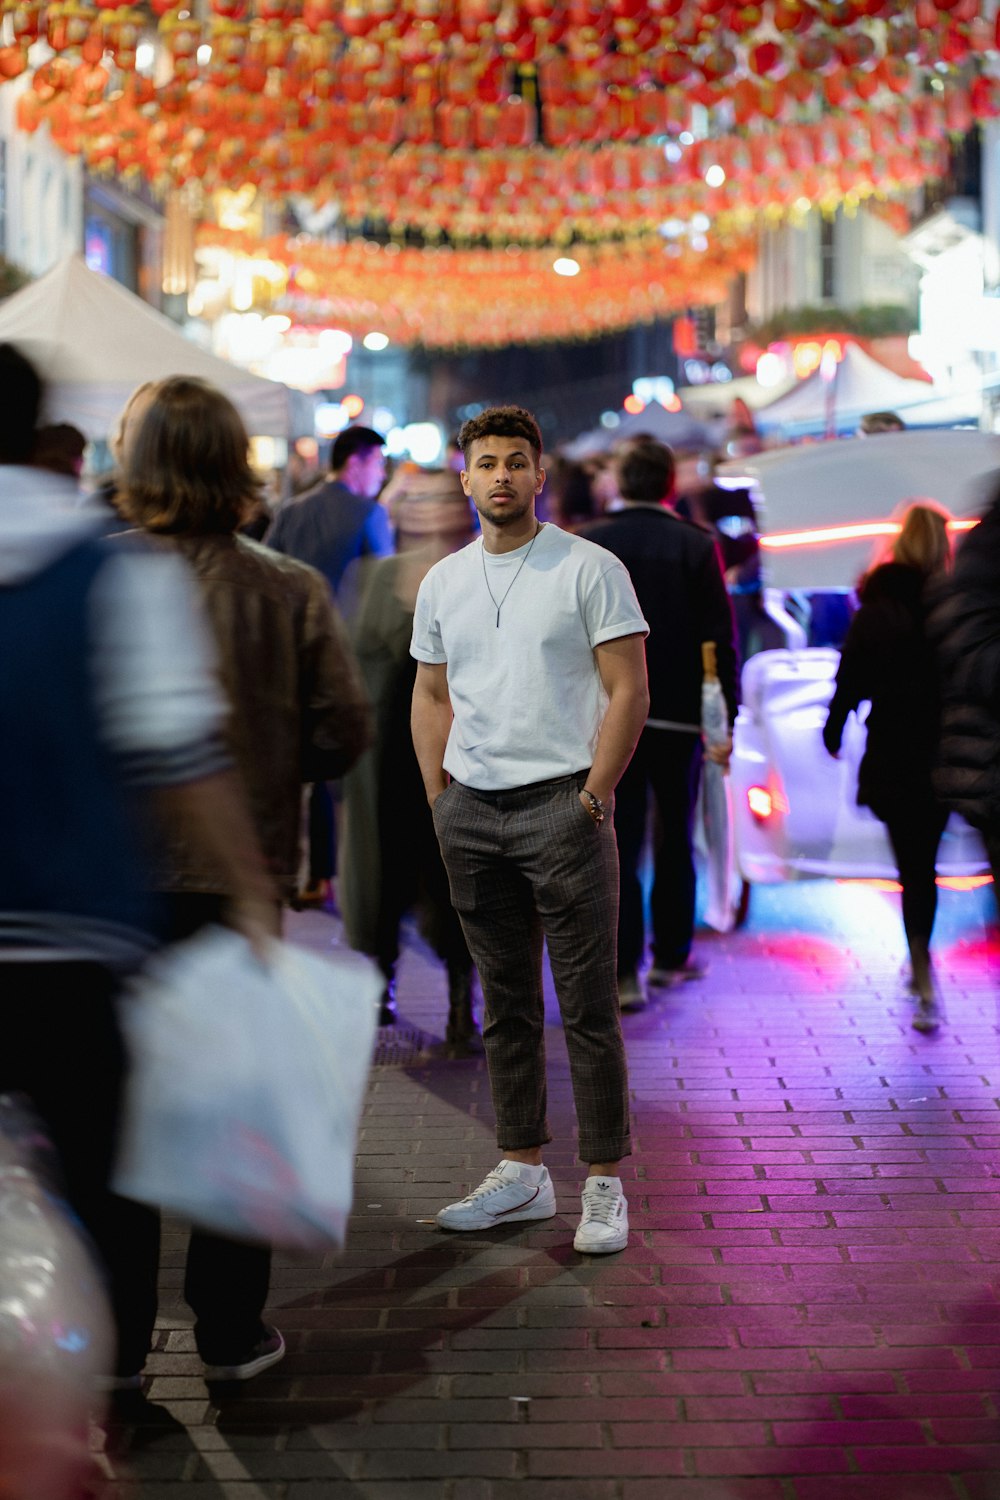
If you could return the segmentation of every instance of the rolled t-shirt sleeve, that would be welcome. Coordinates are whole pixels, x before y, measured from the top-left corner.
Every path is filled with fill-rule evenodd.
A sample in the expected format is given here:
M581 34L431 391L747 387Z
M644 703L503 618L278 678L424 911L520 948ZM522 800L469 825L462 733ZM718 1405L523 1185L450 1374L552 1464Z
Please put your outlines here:
M442 664L447 662L447 654L444 647L438 615L437 592L432 574L428 574L420 584L415 607L410 653L416 660L431 664Z
M649 627L642 614L630 576L624 564L607 554L610 565L601 569L595 581L587 591L584 601L584 612L590 645L595 647L608 641L634 634L649 635Z

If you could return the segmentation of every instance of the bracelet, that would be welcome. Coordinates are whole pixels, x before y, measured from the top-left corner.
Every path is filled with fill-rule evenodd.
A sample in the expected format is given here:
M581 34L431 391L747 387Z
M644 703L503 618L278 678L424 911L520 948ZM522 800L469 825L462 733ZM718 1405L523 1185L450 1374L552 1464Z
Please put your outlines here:
M582 795L589 801L589 809L590 815L597 826L600 827L605 818L605 808L603 802L591 791L585 787L582 790Z

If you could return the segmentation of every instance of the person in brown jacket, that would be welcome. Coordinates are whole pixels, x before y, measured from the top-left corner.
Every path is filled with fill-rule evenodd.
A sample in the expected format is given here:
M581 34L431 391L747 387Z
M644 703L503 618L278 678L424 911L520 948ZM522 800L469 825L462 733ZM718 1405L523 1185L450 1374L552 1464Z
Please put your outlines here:
M288 901L296 889L301 789L304 782L344 774L371 741L371 710L347 637L323 576L308 566L236 533L258 487L248 461L248 438L240 416L226 396L203 380L175 376L150 388L124 439L122 513L186 560L199 586L218 653L218 673L230 706L226 738L246 789L254 827L277 891ZM184 1294L196 1317L195 1337L209 1379L248 1379L283 1357L281 1333L261 1321L270 1275L270 1250L195 1231L188 1250ZM159 832L157 889L167 894L172 937L179 939L225 917L227 878L177 826ZM154 1324L157 1245L135 1272L149 1282L148 1325L133 1331L135 1377L139 1375Z

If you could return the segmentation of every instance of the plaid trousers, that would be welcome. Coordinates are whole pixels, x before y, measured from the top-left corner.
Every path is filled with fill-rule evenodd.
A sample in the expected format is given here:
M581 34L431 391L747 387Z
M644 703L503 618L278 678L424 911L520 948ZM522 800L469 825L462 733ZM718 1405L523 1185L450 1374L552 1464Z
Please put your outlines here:
M453 781L433 804L434 821L455 907L480 976L485 1005L483 1037L500 1149L525 1150L551 1140L547 1119L542 952L546 941L567 1044L582 1161L610 1163L630 1153L627 1071L617 997L618 858L611 813L598 829L578 799L588 773L582 773L503 792L477 791Z

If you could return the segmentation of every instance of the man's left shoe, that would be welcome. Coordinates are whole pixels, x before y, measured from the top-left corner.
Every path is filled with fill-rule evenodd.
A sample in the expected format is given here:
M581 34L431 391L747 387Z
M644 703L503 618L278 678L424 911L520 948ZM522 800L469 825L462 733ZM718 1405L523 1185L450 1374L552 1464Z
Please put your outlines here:
M205 1364L204 1376L207 1381L245 1381L255 1377L280 1361L286 1353L286 1346L282 1334L272 1326L265 1326L264 1335L252 1349L248 1350L239 1358L230 1363Z
M627 1202L623 1192L621 1180L616 1177L588 1176L582 1194L582 1217L574 1238L573 1247L578 1252L589 1254L603 1254L619 1252L627 1247L629 1230Z
M672 968L655 966L647 972L646 981L651 987L668 988L686 982L702 980L708 972L708 965L689 958L684 964Z

